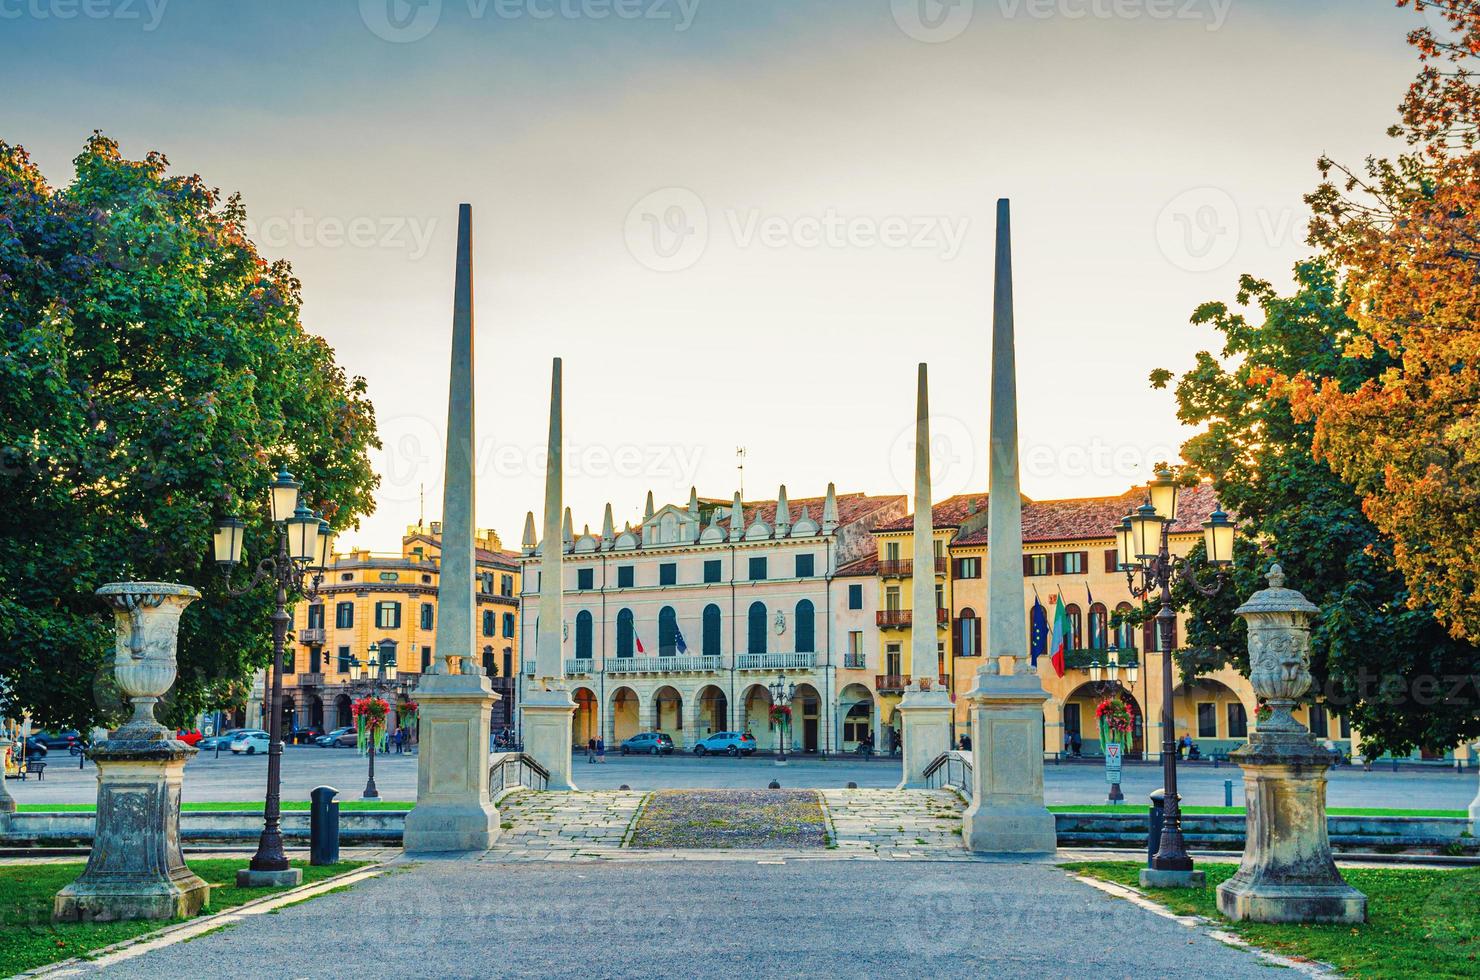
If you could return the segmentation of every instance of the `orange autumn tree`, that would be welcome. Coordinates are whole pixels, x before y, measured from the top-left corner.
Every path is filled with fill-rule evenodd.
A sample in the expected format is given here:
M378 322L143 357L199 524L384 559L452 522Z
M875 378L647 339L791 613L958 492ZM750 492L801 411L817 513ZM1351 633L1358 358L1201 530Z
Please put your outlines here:
M1352 391L1297 375L1287 388L1298 416L1315 422L1314 451L1360 494L1365 515L1393 542L1393 560L1409 585L1411 606L1429 605L1455 638L1480 642L1480 73L1480 0L1396 0L1423 13L1426 25L1409 33L1421 67L1400 106L1400 121L1388 131L1408 145L1395 159L1371 158L1359 169L1321 158L1322 184L1305 199L1313 207L1310 242L1322 248L1345 270L1356 330L1344 353L1350 358L1372 358L1380 349L1394 360L1390 367Z

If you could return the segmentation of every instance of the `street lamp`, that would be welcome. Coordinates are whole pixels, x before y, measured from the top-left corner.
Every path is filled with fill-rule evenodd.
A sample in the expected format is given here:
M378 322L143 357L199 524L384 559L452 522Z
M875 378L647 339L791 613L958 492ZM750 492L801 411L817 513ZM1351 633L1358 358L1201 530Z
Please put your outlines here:
M1172 586L1175 579L1186 583L1201 595L1213 596L1221 589L1231 558L1236 525L1219 509L1203 525L1207 564L1214 568L1217 576L1211 585L1202 584L1184 558L1169 553L1169 531L1176 518L1180 489L1170 469L1161 466L1147 487L1147 501L1112 528L1117 542L1117 560L1133 597L1160 604L1155 618L1162 647L1162 754L1165 799L1163 824L1158 850L1151 860L1152 869L1162 871L1192 871L1193 864L1183 842L1177 781L1171 645L1176 613L1172 603Z
M1107 652L1108 663L1102 665L1097 661L1092 661L1088 667L1091 680L1098 697L1105 698L1122 693L1120 674L1123 669L1132 688L1138 679L1139 669L1138 664L1134 663L1122 666L1119 662L1119 651L1112 649ZM1108 746L1102 746L1105 752L1107 775L1110 785L1107 801L1119 804L1124 798L1119 779L1120 770L1118 766L1112 767ZM1108 724L1105 731L1108 735Z
M795 696L796 688L794 683L788 683L784 674L778 671L776 679L768 688L774 708L787 708ZM787 717L784 712L778 714L775 720L780 733L777 765L786 764L786 740L788 732Z
M242 560L245 522L233 515L217 520L213 536L214 559L224 577L226 593L233 598L243 596L266 581L274 584L276 605L272 618L274 652L267 700L269 741L268 772L263 830L249 867L252 872L286 872L290 867L282 845L280 793L282 744L282 679L286 634L291 620L287 609L289 593L300 593L307 599L315 598L333 546L333 533L328 524L312 513L300 499L301 484L284 468L268 489L269 512L277 540L277 554L259 562L250 581L239 588L231 586L231 575ZM238 882L247 887L275 882L247 878Z
M369 647L368 661L362 662L356 657L351 658L349 664L351 682L357 686L363 678L366 682L365 697L377 697L383 688L394 695L398 671L392 652L388 649L384 656L380 656L380 645L373 641ZM374 767L376 743L373 731L368 741L368 772L367 783L362 795L362 799L379 799L374 777ZM389 713L384 723L389 726Z

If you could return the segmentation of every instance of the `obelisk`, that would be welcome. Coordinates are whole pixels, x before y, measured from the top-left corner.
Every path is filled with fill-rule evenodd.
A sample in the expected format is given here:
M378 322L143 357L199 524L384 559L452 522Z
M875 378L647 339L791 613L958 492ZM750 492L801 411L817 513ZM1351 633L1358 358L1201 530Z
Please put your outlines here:
M571 780L573 714L576 706L565 684L563 654L564 625L563 614L563 455L562 360L555 358L552 368L545 502L539 584L539 616L535 637L535 681L527 687L521 706L524 750L548 771L547 790L574 790Z
M1023 570L1009 201L998 200L990 397L987 634L984 661L967 696L972 716L973 799L965 814L963 832L967 846L976 851L1023 854L1052 854L1056 846L1055 819L1044 805L1043 772L1043 705L1049 698L1036 673L1016 671L1027 642Z
M923 363L918 365L913 541L911 654L912 683L897 708L901 718L903 769L902 789L926 787L925 771L933 760L950 749L950 722L955 707L939 678L932 491L930 467L930 441L927 366Z
M416 691L420 718L417 803L405 821L404 846L407 853L486 850L499 834L499 816L489 797L489 749L492 707L498 697L475 662L476 579L474 361L474 332L470 204L461 204L459 211L456 257L440 567L437 603L438 643L446 671L423 674Z

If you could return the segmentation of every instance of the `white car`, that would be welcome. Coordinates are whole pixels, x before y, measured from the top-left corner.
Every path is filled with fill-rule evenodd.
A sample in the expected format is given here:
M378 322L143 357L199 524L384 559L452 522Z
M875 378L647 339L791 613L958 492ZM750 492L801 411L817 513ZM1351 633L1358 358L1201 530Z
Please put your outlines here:
M240 732L230 745L230 751L234 754L245 754L249 755L268 752L270 742L268 733L260 731Z

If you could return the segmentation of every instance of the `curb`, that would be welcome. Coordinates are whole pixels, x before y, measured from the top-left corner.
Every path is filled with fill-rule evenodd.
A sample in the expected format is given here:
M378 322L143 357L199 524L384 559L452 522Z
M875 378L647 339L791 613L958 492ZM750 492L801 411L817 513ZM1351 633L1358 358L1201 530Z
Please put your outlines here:
M1201 916L1179 914L1153 901L1136 889L1072 872L1066 872L1069 877L1188 928L1193 929L1218 942L1254 954L1268 965L1289 968L1309 977L1334 979L1343 976L1331 966L1314 961L1290 958L1255 946L1238 936L1221 928L1219 924Z
M375 877L390 869L388 864L380 863L357 869L320 881L262 898L213 914L201 916L93 951L85 956L71 958L16 975L21 978L73 976L134 958L151 951L184 942L223 926L234 924L249 916L264 914L286 905L321 894L339 887Z

